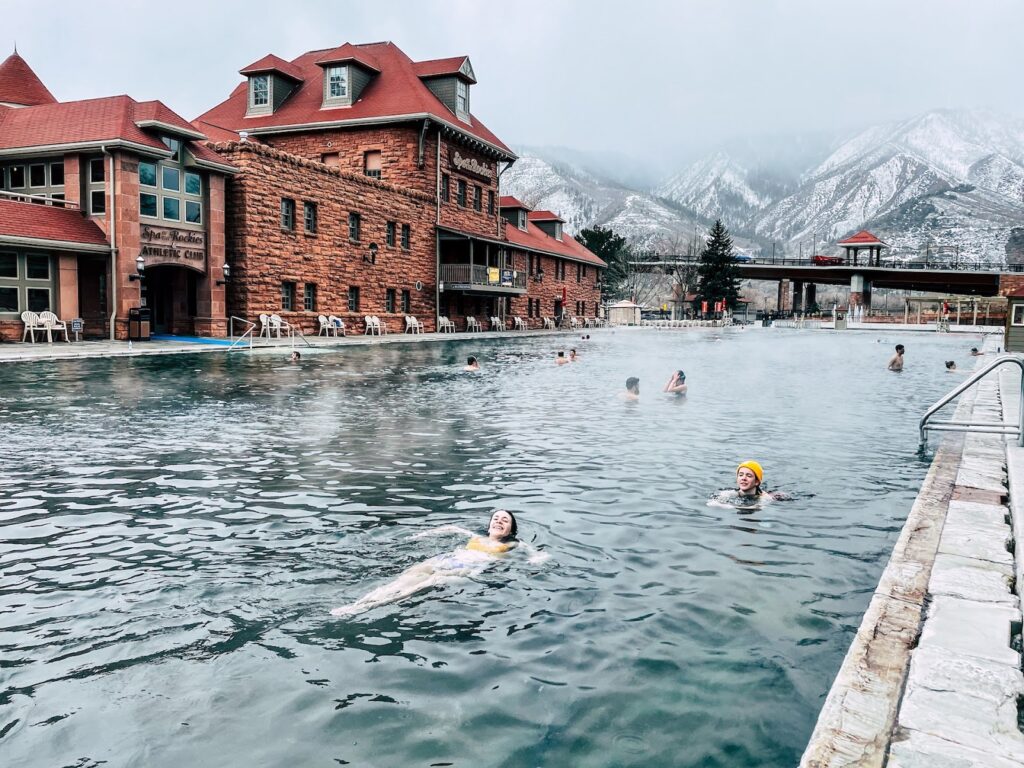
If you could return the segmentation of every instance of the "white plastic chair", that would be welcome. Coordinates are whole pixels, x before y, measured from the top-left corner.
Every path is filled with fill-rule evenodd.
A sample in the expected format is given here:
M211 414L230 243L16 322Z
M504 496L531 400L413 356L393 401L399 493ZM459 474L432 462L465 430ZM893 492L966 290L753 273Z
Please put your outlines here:
M27 337L31 337L32 343L35 343L35 332L44 330L39 317L35 312L27 311L21 312L21 319L24 324L24 328L22 342L24 343Z
M52 331L63 331L66 343L70 343L66 323L58 318L56 314L47 310L39 314L39 320L46 332L47 336L47 342L52 344Z
M456 332L454 322L445 316L438 316L437 329L439 333L443 333L447 332L452 333Z
M379 329L375 323L375 319L371 316L364 316L364 323L365 327L364 331L364 335L379 335Z
M270 330L275 333L276 337L280 340L282 328L288 336L292 327L277 314L271 314L269 320L270 326Z
M319 327L318 336L330 336L335 335L335 328L325 315L318 315L318 321Z
M372 316L376 326L378 335L384 335L388 334L389 330L385 320L383 321L377 316Z
M270 338L270 322L268 314L260 314L258 318L260 325L260 331L259 336L262 337Z
M513 326L514 330L527 330L527 326L525 321L520 316L515 316L513 322Z
M410 316L405 316L405 333L410 333L414 334L423 332L423 324L414 317Z
M334 329L334 336L346 336L346 327L344 321L340 318L333 315L328 315L328 321Z
M549 317L543 317L543 329L554 329L555 327L554 320Z
M473 316L466 316L466 328L467 332L482 332L482 326L480 322Z

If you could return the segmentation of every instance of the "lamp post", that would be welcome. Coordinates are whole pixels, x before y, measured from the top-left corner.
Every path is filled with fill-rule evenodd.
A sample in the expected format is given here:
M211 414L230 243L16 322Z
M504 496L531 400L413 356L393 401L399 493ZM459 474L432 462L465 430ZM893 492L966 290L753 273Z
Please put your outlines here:
M144 257L140 254L135 260L137 273L128 275L129 281L140 281L144 278L145 264Z

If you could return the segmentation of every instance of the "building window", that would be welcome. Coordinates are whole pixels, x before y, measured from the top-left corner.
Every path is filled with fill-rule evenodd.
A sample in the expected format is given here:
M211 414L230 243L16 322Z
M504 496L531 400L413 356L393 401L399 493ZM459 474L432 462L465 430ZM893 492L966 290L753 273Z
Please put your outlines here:
M155 194L145 193L140 193L140 215L154 218L158 216L158 199Z
M1024 304L1015 304L1013 307L1011 325L1016 326L1024 325Z
M482 211L482 188L478 185L474 185L474 210L478 212Z
M105 190L96 190L90 192L90 214L104 214L105 212L106 195Z
M401 230L401 248L405 250L410 250L411 232L410 225L407 224L403 224Z
M177 168L166 166L161 167L161 175L162 187L164 190L177 192L180 191L180 172Z
M252 106L265 106L269 104L269 75L257 75L250 78Z
M328 98L345 98L348 94L347 80L348 70L348 66L333 66L328 68L328 80L329 84L328 91Z
M359 242L361 238L361 215L358 213L350 212L349 217L349 239L354 242Z
M388 221L386 224L386 245L389 247L395 247L396 243L396 223L392 221Z
M527 219L526 212L520 208L518 211L518 220L517 225L519 229L525 231L527 228Z
M0 313L8 313L15 315L26 310L36 312L52 310L51 302L53 293L52 274L50 256L34 254L20 254L10 251L0 252Z
M157 183L157 167L155 163L145 162L139 162L139 182L141 186L155 187Z
M163 197L163 218L169 220L176 221L180 221L180 202L177 198L169 197Z
M317 206L314 202L304 201L304 231L308 234L316 234L317 230Z
M360 300L360 289L355 286L350 286L348 290L348 312L355 313L359 311Z
M200 175L192 172L186 171L184 175L185 181L185 194L197 196L202 195L202 180Z
M382 175L382 157L380 151L369 151L364 153L364 175L373 178L380 179Z
M287 198L281 198L281 228L288 231L294 231L295 209L295 201Z
M450 177L447 173L441 175L441 200L444 202L450 202Z
M403 290L401 296L401 310L403 314L409 314L411 311L411 295L409 290Z
M170 160L174 162L180 162L180 152L181 144L180 140L165 136L160 138L165 145L172 153Z
M311 283L306 283L304 286L304 307L305 311L312 312L316 312L316 285Z
M9 168L10 188L13 189L20 189L25 188L26 185L25 166L13 166Z
M103 158L96 158L91 160L89 166L90 174L89 178L91 183L101 183L105 181L105 164Z
M463 180L457 180L457 202L460 207L466 207L467 203L466 196L466 182Z
M30 187L46 187L46 168L45 164L34 164L29 167L29 181Z
M456 110L457 114L464 115L468 113L468 103L469 99L468 84L461 80L457 80L456 99Z
M582 282L582 264L577 263L576 268L576 282L578 283Z
M340 157L339 153L327 153L321 155L321 162L330 167L340 168Z
M64 162L55 162L50 165L50 186L64 186Z
M493 190L488 190L488 215L495 215L495 195Z
M185 216L186 222L196 224L202 224L202 207L201 203L193 201L185 201L186 218Z
M286 281L281 283L281 305L282 311L293 311L295 306L296 288L295 282Z
M392 288L387 288L385 295L385 313L394 313L395 311L396 290Z

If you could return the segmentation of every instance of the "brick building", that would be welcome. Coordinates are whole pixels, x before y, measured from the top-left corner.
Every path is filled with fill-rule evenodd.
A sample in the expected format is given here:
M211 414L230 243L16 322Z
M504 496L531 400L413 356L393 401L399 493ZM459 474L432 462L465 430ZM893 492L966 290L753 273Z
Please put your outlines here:
M290 62L270 54L239 71L245 78L225 101L197 118L192 125L215 141L210 147L240 171L227 187L228 257L233 271L228 293L229 313L251 318L260 313L276 313L308 333L314 331L318 314L335 314L359 330L365 315L376 315L394 331L402 329L405 313L417 316L432 331L438 314L449 316L461 330L468 315L486 318L519 315L539 327L542 317L565 313L596 316L602 261L560 231L562 222L552 214L522 208L524 223L513 226L507 218L519 214L502 206L499 185L501 173L517 156L469 110L475 74L467 56L415 63L392 43L386 42L307 52Z
M218 282L224 263L224 181L235 169L205 145L206 137L159 101L137 102L126 95L59 103L17 52L0 63L0 339L22 338L21 312L50 310L65 320L82 317L86 336L126 337L128 309L148 304L157 331L184 334L221 335L225 333L224 289ZM142 266L145 280L137 279Z

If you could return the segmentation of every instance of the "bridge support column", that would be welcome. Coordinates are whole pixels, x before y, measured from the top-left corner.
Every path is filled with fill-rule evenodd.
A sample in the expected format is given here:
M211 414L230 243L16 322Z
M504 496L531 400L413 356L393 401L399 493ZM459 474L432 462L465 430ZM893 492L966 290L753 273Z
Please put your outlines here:
M803 297L804 291L804 282L794 280L792 284L792 311L795 313L800 313L804 311Z
M812 283L808 283L805 287L804 300L803 306L805 312L814 310L816 303L816 284Z
M781 313L785 311L786 302L785 301L789 281L785 280L780 280L778 284L777 297L777 311Z
M851 309L856 306L863 306L865 315L870 310L871 298L871 286L870 282L866 280L862 274L853 274L851 278L849 302Z

